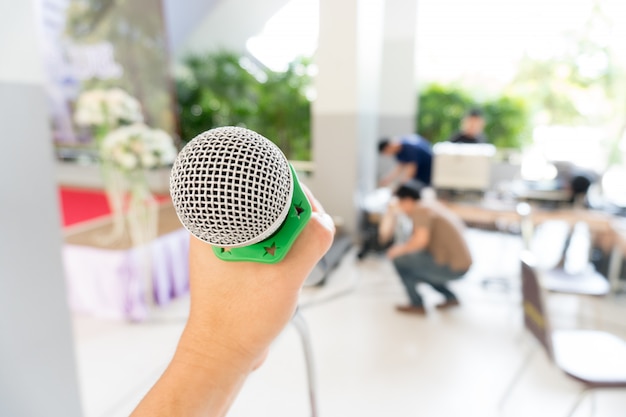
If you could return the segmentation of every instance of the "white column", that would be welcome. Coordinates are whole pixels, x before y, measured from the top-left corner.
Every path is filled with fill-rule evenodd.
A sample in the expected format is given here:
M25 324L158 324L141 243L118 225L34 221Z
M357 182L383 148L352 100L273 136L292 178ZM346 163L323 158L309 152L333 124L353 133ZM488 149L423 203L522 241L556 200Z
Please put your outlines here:
M417 95L416 66L416 37L417 15L417 0L387 0L385 7L385 18L381 83L379 131L381 137L405 134L415 132L416 128Z
M378 109L384 4L383 0L320 0L320 27L319 44L315 59L319 71L315 81L317 97L313 104L312 117L313 157L315 164L315 174L311 183L314 191L329 213L342 218L349 232L355 232L358 211L356 202L365 193L373 189L376 175L376 143L378 132Z
M70 322L61 261L61 239L59 207L54 180L53 153L47 114L47 104L44 96L42 67L39 54L33 1L0 0L0 53L2 57L0 68L0 125L2 129L2 153L0 167L0 416L13 416L80 417L81 413Z

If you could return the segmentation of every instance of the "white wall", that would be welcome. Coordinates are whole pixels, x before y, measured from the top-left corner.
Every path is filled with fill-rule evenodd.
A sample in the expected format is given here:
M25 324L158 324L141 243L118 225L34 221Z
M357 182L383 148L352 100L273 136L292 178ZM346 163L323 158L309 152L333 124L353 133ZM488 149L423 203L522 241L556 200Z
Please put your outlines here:
M241 52L245 51L245 46L248 39L261 32L265 23L289 0L219 0L210 12L192 32L190 36L182 43L180 48L175 51L175 56L179 58L190 52L202 52L226 49Z
M164 19L167 31L170 51L174 57L177 54L187 39L196 28L212 10L218 2L222 2L227 0L163 0L163 7Z
M21 417L41 416L52 417L77 417L81 416L71 330L61 259L61 237L59 208L54 180L53 150L47 118L47 106L42 84L43 76L38 53L33 1L0 0L0 53L2 57L0 68L0 125L2 129L2 149L0 168L0 416Z
M0 80L10 80L15 82L34 83L40 83L43 78L43 72L39 57L35 52L38 47L35 29L33 25L33 17L34 13L33 0L0 0ZM24 32L30 29L30 33Z

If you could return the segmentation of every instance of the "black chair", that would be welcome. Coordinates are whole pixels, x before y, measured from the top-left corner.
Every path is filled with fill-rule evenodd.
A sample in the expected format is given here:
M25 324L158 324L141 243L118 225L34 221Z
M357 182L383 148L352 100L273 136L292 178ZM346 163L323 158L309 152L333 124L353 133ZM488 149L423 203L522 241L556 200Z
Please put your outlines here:
M539 283L533 257L529 252L524 252L521 261L522 293L524 326L535 338L553 363L568 376L581 383L582 389L567 416L571 417L578 408L587 393L597 389L618 388L626 388L626 342L612 334L601 331L576 329L572 330L553 330L545 307L542 288ZM537 349L533 349L528 355L503 394L498 408L503 411L505 403Z

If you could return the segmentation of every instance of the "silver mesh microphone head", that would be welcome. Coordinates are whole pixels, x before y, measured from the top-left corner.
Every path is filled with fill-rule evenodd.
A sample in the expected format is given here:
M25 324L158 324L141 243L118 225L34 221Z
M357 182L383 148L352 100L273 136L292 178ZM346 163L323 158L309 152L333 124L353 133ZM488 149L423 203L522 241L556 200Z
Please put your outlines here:
M281 225L289 212L293 191L293 179L289 163L279 148L269 140L254 131L239 127L222 127L207 131L197 136L182 149L173 166L170 179L170 192L178 216L185 228L197 238L215 246L224 247L243 247L259 242L273 234Z

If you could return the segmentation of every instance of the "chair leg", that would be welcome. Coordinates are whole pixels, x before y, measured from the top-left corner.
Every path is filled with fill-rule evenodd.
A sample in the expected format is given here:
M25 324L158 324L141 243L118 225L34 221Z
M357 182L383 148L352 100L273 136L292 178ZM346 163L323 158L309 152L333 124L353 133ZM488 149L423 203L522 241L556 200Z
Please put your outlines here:
M519 367L516 371L513 377L507 386L498 403L498 415L503 416L504 414L504 407L507 401L513 390L521 378L523 373L532 359L536 351L538 350L536 346L533 346L526 355Z
M572 417L575 413L579 407L589 390L587 388L583 388L577 397L575 402L567 415L567 417ZM595 411L595 401L593 401L592 404L592 416Z
M309 330L306 322L298 310L293 317L291 321L298 332L302 343L307 375L307 380L311 412L311 417L318 417L317 395L315 373L313 355Z
M590 416L592 417L595 415L596 407L596 398L595 391L593 391L590 393L591 399L591 411Z

